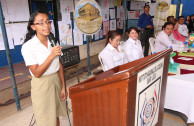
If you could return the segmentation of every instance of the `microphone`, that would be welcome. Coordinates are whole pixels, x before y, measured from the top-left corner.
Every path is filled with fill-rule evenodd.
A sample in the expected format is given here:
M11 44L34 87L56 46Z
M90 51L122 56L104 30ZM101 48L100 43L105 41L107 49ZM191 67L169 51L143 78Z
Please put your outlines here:
M56 46L54 35L51 33L50 34L48 37L48 38L50 42L52 47Z
M51 32L49 36L48 37L48 38L50 42L52 47L56 46L56 44L54 36ZM62 51L60 57L64 55L63 54Z

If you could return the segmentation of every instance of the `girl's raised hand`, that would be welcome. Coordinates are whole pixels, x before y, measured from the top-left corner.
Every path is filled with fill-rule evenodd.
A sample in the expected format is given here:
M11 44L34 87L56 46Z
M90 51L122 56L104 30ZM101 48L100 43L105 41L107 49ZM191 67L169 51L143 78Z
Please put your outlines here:
M53 47L50 55L53 57L51 58L55 58L57 56L61 55L61 48L63 48L58 45Z

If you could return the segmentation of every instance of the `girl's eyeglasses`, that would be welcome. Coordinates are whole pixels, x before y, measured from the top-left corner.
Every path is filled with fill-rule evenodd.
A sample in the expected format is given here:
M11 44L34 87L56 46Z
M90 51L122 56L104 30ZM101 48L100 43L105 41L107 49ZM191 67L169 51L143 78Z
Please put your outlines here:
M44 24L48 24L47 25L52 23L52 21L44 21L46 22L35 23L32 25L38 25L43 26Z

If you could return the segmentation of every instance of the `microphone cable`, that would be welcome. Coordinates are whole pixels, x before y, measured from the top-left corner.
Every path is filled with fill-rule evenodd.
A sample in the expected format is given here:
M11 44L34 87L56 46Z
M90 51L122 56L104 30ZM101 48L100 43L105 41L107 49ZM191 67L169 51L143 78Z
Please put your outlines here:
M34 114L33 113L29 126L33 126L35 124L36 120L34 120L33 124L32 121L34 117Z

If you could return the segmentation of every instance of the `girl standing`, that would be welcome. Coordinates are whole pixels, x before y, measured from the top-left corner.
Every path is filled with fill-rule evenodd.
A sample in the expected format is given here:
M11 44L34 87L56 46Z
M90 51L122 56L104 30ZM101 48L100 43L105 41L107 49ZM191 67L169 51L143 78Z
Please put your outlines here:
M63 68L58 56L61 55L61 46L56 46L52 47L48 37L51 32L51 22L48 17L47 13L36 11L30 17L27 29L28 29L24 43L21 50L26 66L28 66L30 72L32 76L31 85L31 96L33 108L37 126L59 126L59 116L65 116L66 108L64 99L65 100L67 96L65 86Z

